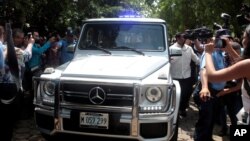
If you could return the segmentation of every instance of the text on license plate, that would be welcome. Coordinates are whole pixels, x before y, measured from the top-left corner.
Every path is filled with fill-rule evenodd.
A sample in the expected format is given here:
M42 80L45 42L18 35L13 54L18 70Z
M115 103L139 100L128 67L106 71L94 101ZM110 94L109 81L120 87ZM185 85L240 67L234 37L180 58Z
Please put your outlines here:
M80 115L80 125L81 127L86 126L84 127L88 126L86 127L101 128L108 129L109 121L109 115L106 113L95 113L85 112L81 112Z

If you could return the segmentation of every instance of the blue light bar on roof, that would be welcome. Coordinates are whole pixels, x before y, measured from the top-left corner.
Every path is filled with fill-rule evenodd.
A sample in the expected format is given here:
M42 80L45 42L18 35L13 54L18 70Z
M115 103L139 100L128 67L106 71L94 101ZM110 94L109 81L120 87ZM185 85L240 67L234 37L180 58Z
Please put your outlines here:
M127 10L120 12L118 17L121 18L142 18L143 16L138 12L136 11Z
M142 18L142 16L138 15L120 15L119 18Z

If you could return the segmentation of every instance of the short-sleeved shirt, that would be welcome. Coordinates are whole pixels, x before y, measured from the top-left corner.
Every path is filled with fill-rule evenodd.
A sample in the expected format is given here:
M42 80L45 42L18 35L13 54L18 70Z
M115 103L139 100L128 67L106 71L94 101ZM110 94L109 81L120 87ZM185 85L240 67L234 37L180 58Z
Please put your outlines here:
M67 47L70 45L75 45L76 43L75 41L71 42L69 42L66 40L60 40L58 43L59 47L60 45L61 51L61 57L60 61L62 65L63 64L73 59L74 54L70 52L68 52Z
M213 63L214 63L215 70L218 70L222 69L226 67L224 59L223 52L220 50L215 50L212 54ZM226 82L214 82L212 83L211 84L212 88L216 90L220 90L224 89ZM205 53L203 53L201 57L200 69L206 68L205 67L206 63L205 58Z

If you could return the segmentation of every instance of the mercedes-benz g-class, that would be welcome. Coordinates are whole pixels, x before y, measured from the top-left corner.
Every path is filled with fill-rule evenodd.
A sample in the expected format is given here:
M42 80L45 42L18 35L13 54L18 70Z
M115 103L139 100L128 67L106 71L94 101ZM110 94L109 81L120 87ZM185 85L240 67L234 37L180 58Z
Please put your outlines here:
M178 128L178 113L180 98L180 88L178 83L172 79L170 72L170 55L178 55L178 51L169 51L166 24L164 20L148 18L102 18L98 19L91 19L84 21L79 39L74 48L70 47L69 52L74 52L74 56L72 60L56 68L47 68L41 76L34 79L34 91L35 119L38 129L45 135L52 135L58 133L63 133L76 134L86 136L94 136L125 139L165 141L171 140L177 140Z

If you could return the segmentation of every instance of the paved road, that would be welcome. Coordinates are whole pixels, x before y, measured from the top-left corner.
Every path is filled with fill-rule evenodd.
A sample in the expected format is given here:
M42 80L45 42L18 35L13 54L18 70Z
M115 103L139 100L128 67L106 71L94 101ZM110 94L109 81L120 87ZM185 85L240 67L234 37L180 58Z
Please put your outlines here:
M45 141L45 140L40 134L37 130L35 126L33 118L32 118L25 120L21 120L17 122L14 132L14 137L13 141ZM180 125L179 130L178 141L193 141L194 126L198 116L198 111L193 102L194 101L190 101L190 108L189 108L187 113L188 113L187 117L185 118L180 119ZM227 136L221 137L217 135L218 133L219 127L217 126L215 126L214 134L213 139L216 141L229 141L229 137Z
M193 141L193 135L195 127L195 124L197 120L198 116L198 108L197 110L196 106L192 100L191 99L190 104L187 114L187 117L185 118L181 118L180 122L180 126L178 132L178 141ZM228 136L224 136L222 137L218 136L219 131L220 129L218 125L215 125L213 137L214 141L229 141L229 134Z

